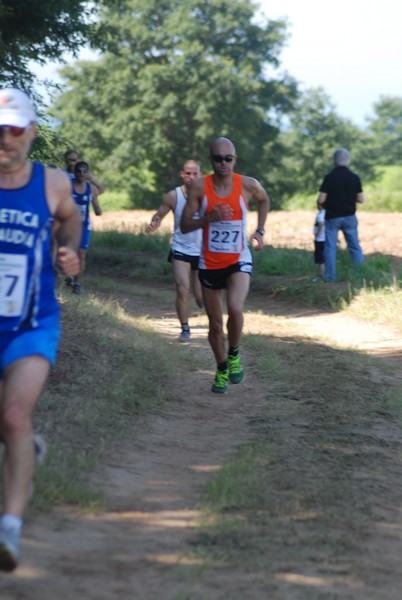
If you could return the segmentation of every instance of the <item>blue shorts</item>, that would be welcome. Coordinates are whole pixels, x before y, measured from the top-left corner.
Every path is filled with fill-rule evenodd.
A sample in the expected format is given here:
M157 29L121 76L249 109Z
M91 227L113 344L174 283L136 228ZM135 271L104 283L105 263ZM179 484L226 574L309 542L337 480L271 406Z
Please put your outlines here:
M87 228L84 227L82 234L80 246L80 250L81 249L87 250L89 246L90 238L91 234L91 230Z
M60 323L59 316L52 316L41 320L36 328L22 329L18 331L8 332L2 332L0 339L0 381L4 377L3 373L5 368L14 362L22 358L33 355L40 355L49 360L52 367L56 361L56 355L60 338Z

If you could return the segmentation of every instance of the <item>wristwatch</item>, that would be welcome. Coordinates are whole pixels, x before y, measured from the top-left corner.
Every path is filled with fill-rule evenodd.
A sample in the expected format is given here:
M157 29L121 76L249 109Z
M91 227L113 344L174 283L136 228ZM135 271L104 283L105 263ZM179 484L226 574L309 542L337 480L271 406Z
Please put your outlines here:
M257 227L256 232L258 232L262 237L265 233L265 229L262 227Z

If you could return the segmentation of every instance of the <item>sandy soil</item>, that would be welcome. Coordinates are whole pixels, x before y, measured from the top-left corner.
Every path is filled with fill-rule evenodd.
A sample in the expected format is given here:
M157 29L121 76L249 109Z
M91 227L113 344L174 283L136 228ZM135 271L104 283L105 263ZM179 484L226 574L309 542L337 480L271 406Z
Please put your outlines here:
M76 597L91 600L131 599L140 600L267 600L264 579L242 570L226 572L224 568L201 580L192 574L200 559L189 559L189 541L196 525L201 487L233 449L252 435L248 418L259 411L266 401L265 392L250 377L240 386L231 386L230 396L219 400L208 393L213 370L177 373L177 397L159 414L141 418L131 442L115 450L93 476L93 483L106 492L108 508L100 514L79 514L66 507L36 518L27 525L24 538L22 564L13 575L0 575L0 596L2 600L71 600ZM341 572L325 577L290 572L276 574L277 593L270 600L310 600L314 598L360 600L400 600L402 585L402 570L400 563L402 536L401 502L383 507L381 520L376 523L367 546L367 571L376 573L377 583L370 578L355 580ZM352 347L402 366L400 339L394 331L355 321L340 314L330 315L283 305L277 301L264 299L266 313L285 317L307 335L345 348ZM370 214L369 232L362 226L362 242L368 252L385 252L401 258L400 234L402 230L400 216L381 215L372 219ZM172 343L177 343L177 321L172 307L165 311L137 298L125 302L126 311L154 316L154 327ZM272 214L270 240L277 245L292 237L292 227ZM194 329L191 349L210 360L206 327L200 325ZM300 244L311 244L311 212L299 219L298 239ZM402 457L402 441L396 438L388 452ZM395 493L402 492L400 473L396 469L392 481ZM246 316L245 331L257 333L251 316ZM262 299L250 297L248 307L258 306ZM402 383L402 368L395 377L395 383ZM384 236L392 230L391 238Z

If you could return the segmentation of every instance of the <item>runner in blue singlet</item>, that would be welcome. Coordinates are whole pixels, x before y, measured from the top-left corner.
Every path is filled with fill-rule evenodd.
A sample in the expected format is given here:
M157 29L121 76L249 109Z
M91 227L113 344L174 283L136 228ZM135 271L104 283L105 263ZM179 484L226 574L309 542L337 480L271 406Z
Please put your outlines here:
M73 278L67 278L66 283L71 286L74 293L81 293L81 288L79 283L79 279L82 275L85 269L85 263L86 255L89 245L91 231L90 208L92 203L96 216L100 216L102 212L98 199L98 194L96 188L86 179L89 172L89 166L85 161L80 161L76 163L74 171L75 178L72 182L72 192L73 198L80 212L82 224L82 235L79 252L80 260L80 275Z
M11 571L18 565L23 513L27 503L35 466L32 414L55 359L60 329L58 304L55 297L54 269L51 252L52 231L54 220L58 222L57 240L58 244L57 257L58 268L67 276L78 274L79 266L78 248L81 231L79 215L71 196L71 185L67 176L61 171L28 161L27 156L36 134L36 115L30 100L24 92L14 88L0 89L0 441L4 444L3 476L3 513L0 519L0 570Z

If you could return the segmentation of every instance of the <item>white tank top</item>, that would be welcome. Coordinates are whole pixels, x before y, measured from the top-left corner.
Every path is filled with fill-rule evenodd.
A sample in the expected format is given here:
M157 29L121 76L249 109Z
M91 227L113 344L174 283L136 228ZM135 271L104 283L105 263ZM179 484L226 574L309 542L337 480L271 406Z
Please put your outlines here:
M174 212L174 230L171 248L175 251L192 256L200 256L202 238L202 230L201 228L191 232L186 233L182 233L180 229L180 224L182 213L186 204L186 199L180 186L175 189L176 195L176 204ZM198 218L198 213L196 213L193 218Z

